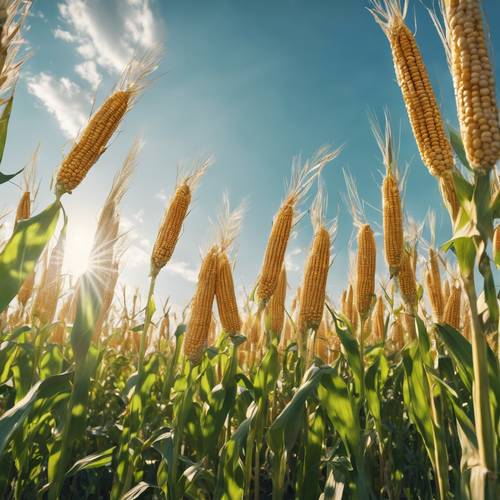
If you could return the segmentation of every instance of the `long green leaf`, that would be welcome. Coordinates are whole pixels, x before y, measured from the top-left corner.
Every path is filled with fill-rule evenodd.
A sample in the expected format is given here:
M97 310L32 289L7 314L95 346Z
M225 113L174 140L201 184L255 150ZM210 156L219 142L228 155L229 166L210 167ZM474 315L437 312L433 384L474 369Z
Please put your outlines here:
M0 255L0 312L4 310L17 294L24 281L33 270L37 261L53 234L57 223L61 207L60 201L56 201L42 212L30 219L19 221L16 225L13 235L7 243Z
M12 435L23 423L30 413L36 403L43 399L49 398L61 392L65 392L69 391L69 382L72 374L68 372L49 377L42 381L38 381L29 391L22 400L19 401L16 405L5 412L0 418L0 454L1 456Z

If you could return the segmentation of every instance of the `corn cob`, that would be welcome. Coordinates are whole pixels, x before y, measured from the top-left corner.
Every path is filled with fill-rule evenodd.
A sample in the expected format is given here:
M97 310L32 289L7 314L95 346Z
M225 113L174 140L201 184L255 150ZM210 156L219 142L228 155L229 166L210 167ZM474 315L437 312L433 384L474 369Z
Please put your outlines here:
M488 52L487 38L483 25L480 0L448 0L443 3L451 70L455 89L455 94L462 138L468 162L475 169L492 169L500 155L500 128L498 111L495 93L495 82L494 73Z
M272 332L278 336L281 336L284 324L285 316L285 306L287 282L286 275L286 270L283 265L279 278L277 287L269 302L268 307L267 306L271 332Z
M426 285L433 313L433 318L436 323L441 321L444 310L443 300L441 290L435 282L432 276L431 271L426 271Z
M147 77L157 66L158 54L153 51L141 60L132 60L127 66L116 89L105 101L90 119L83 132L61 164L56 177L56 195L60 196L65 193L71 193L82 181L106 149L109 142L125 115L144 87Z
M56 194L59 196L65 193L71 193L81 182L106 149L107 144L118 127L129 107L129 103L132 96L131 91L122 90L114 92L91 118L81 137L75 144L67 156L63 161L57 174L56 183Z
M231 266L225 252L220 252L218 256L218 261L216 287L215 291L220 320L223 330L231 335L233 335L241 331L241 322L235 292Z
M212 309L215 293L217 270L217 247L212 247L204 258L198 277L198 282L197 287L191 308L191 314L186 333L184 343L184 354L192 364L198 364L201 360L204 351L206 346L212 319Z
M32 271L27 277L23 283L18 293L18 300L21 305L25 307L32 294L34 286L35 278L35 271Z
M389 174L384 177L382 188L383 196L383 224L385 257L391 276L397 275L401 261L401 257L403 249L403 237L402 212L399 188L396 179Z
M443 322L451 326L457 330L461 329L460 328L461 318L461 287L454 285L451 289L444 311Z
M356 308L362 319L366 319L369 313L373 299L375 285L376 251L376 246L373 232L371 228L368 224L364 224L360 229L358 235L358 246L356 276Z
M445 132L443 121L425 65L413 34L405 23L404 18L406 14L406 1L402 10L398 0L385 0L379 1L373 0L374 7L372 13L388 38L391 48L397 79L402 92L407 111L422 160L433 176L441 176L453 169L454 161L451 146Z
M156 273L167 264L173 254L185 218L191 201L191 192L188 184L182 184L177 188L174 196L167 210L159 230L153 250L151 261L152 268Z
M311 162L306 162L304 166L299 169L297 163L293 168L292 180L288 194L283 202L273 223L266 249L263 263L255 295L261 304L267 303L275 290L284 260L285 254L295 217L295 209L302 199L307 193L315 179L319 174L324 166L335 158L340 150L331 152L320 150Z
M315 355L319 358L326 364L329 360L329 345L327 335L328 335L325 319L321 320L316 332L315 339Z
M449 280L445 280L444 284L443 295L443 303L446 304L449 298L450 294L450 284Z
M315 330L319 327L323 314L326 291L326 285L330 260L330 244L331 246L330 234L325 227L321 227L316 232L306 266L302 288L299 312L298 328L300 332L304 332L310 329Z
M293 200L286 200L280 209L273 224L270 236L268 241L258 285L256 290L256 294L260 302L267 302L275 291L278 281L280 272L284 262L284 258L293 222L294 214L294 207Z
M400 270L398 277L399 287L404 301L412 307L416 306L417 300L417 293L415 276L413 269L409 252L404 251L402 256Z
M16 211L15 223L17 224L18 221L30 218L31 210L31 200L29 191L25 191L21 197L18 204Z

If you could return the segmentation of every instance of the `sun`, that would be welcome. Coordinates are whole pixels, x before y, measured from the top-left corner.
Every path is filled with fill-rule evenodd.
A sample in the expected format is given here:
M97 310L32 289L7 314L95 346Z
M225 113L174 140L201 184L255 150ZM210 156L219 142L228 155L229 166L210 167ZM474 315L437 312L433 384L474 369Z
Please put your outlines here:
M77 278L88 270L89 264L89 259L92 248L95 230L95 223L91 223L82 216L81 217L75 216L67 228L66 245L63 267L63 272Z

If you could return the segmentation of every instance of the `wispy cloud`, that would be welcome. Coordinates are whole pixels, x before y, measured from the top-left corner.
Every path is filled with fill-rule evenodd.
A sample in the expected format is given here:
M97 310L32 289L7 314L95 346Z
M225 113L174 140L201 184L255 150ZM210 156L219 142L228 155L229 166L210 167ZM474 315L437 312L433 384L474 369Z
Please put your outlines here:
M102 78L97 69L97 67L94 61L88 60L90 61L85 61L75 66L75 72L82 78L90 83L91 87L95 90L101 82Z
M180 276L187 281L192 283L196 283L198 275L198 270L192 267L191 265L184 261L172 261L166 265L165 270L172 273Z
M299 248L295 248L287 253L285 257L285 267L288 272L296 272L300 270L300 265L296 262L296 258L300 255L302 254L302 250Z
M54 37L73 46L75 51L74 75L60 77L44 72L31 76L28 82L28 90L41 101L46 108L55 116L64 134L69 137L74 137L87 118L91 108L91 95L107 75L114 78L121 72L133 55L153 47L162 40L162 26L150 0L62 0L57 4L61 24L52 31Z
M64 22L71 37L66 36L64 40L75 44L77 52L87 60L91 60L98 66L110 72L120 72L132 55L138 49L147 49L153 47L158 41L160 34L160 28L153 13L149 0L109 0L105 2L101 0L63 0L58 6L61 17Z
M54 115L64 135L70 138L75 137L88 118L88 112L91 102L90 95L79 86L68 78L64 77L58 79L47 73L43 72L41 73L27 77L27 83L29 92L39 99L47 110Z
M169 199L168 198L164 189L165 188L161 188L160 191L155 194L155 197L160 200L160 201L165 202Z

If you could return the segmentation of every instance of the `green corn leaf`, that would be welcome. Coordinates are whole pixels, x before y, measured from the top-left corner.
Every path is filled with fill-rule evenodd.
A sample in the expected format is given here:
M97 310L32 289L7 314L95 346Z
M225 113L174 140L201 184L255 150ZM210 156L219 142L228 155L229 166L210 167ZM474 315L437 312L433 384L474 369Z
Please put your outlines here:
M244 473L240 458L240 454L247 440L248 434L257 414L257 405L252 404L247 413L247 417L238 427L234 433L221 450L217 478L217 482L214 497L217 500L242 500L244 492Z
M332 372L323 375L317 389L317 396L322 406L325 410L333 426L340 436L350 456L356 467L356 487L359 498L373 498L370 490L365 461L363 455L362 434L355 402L350 394L349 389L345 381L337 372L338 368Z
M44 399L52 397L56 394L69 391L69 382L72 374L68 372L49 377L42 381L38 381L16 405L5 412L0 418L0 454L1 456L12 435L23 423L29 415L36 403Z
M314 392L322 376L326 373L332 373L332 367L317 367L313 366L306 372L303 383L297 390L291 400L277 417L268 430L267 439L269 446L276 454L285 449L290 450L295 443L300 428L304 422L304 414L305 402Z
M0 173L0 184L3 184L9 181L15 177L19 174L25 169L23 168L12 174L5 174L1 172Z
M298 497L304 499L316 500L319 495L319 487L321 467L322 448L326 430L324 417L319 410L312 415L307 431L302 469L302 474L300 478L297 490Z
M7 101L0 118L0 164L2 160L5 148L9 122L13 104L13 100L14 96L12 95ZM0 183L2 183L1 178L0 179Z
M6 308L16 295L27 277L33 270L40 256L53 234L57 223L61 207L60 202L56 201L41 213L29 219L20 221L16 225L13 234L0 254L0 312Z
M98 468L103 467L109 467L112 462L113 453L116 447L116 445L102 452L94 453L76 461L73 465L68 471L66 475L68 477L72 476L84 470L89 470Z

